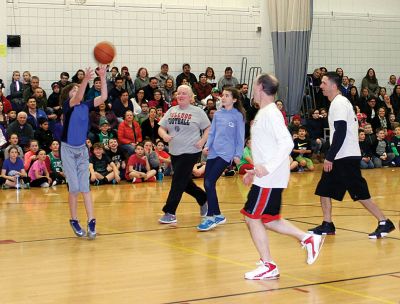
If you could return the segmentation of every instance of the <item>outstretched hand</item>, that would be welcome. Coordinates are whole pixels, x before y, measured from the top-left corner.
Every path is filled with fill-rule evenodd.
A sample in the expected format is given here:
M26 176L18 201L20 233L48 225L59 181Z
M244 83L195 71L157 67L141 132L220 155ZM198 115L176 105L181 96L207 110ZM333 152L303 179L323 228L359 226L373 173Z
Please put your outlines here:
M103 64L99 64L99 66L97 70L97 74L98 74L100 78L105 77L107 69L107 65Z
M85 69L85 79L88 81L92 79L94 72L92 68L90 67L89 67Z

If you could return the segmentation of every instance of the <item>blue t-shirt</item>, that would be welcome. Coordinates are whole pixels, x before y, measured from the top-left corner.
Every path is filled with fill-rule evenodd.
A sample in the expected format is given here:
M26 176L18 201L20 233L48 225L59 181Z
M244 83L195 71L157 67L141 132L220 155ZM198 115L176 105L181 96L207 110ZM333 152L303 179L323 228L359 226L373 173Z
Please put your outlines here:
M69 105L70 99L68 98L63 104L63 113L64 119L63 130L62 134L61 141L65 142L70 145L75 146L80 146L84 145L86 140L89 127L89 112L94 109L94 99L87 100L76 105L72 107Z
M15 163L14 163L9 159L4 160L2 169L5 170L6 170L6 175L10 176L14 176L18 173L20 173L23 168L24 170L24 164L21 158L19 157L18 156Z

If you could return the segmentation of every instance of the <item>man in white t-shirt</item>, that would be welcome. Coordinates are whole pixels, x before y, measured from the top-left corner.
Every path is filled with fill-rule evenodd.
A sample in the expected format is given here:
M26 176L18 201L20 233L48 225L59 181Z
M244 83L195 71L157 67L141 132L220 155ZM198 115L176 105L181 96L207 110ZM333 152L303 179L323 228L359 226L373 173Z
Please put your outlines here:
M324 162L322 175L315 192L320 198L324 218L322 224L308 231L320 235L331 235L335 234L335 227L332 221L332 199L342 201L347 190L354 201L357 200L373 215L378 219L378 226L375 231L369 234L369 238L375 239L384 237L395 228L394 224L388 219L384 215L377 205L372 201L366 180L362 177L359 164L361 156L358 140L358 122L352 106L349 100L340 94L340 89L341 81L339 75L334 72L329 72L322 77L322 82L320 87L324 94L331 102L328 118L330 131L330 141L331 145Z
M253 86L254 100L260 107L251 129L252 147L252 153L254 165L254 170L247 170L242 181L247 185L251 185L245 205L241 212L244 216L253 241L260 256L260 262L255 270L245 274L245 279L255 280L270 279L275 279L279 277L279 272L277 266L273 261L270 253L267 233L265 229L292 236L300 241L307 250L307 263L312 264L318 256L323 240L319 235L312 235L302 231L286 220L281 218L280 213L282 194L283 189L287 187L290 175L289 162L289 155L293 147L293 142L282 115L273 101L279 85L278 81L273 75L263 74L258 76Z

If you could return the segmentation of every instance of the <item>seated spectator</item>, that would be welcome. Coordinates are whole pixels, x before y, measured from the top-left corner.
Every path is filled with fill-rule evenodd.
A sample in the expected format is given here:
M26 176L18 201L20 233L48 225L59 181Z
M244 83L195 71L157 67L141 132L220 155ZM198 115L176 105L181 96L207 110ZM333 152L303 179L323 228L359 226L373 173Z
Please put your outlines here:
M220 90L216 87L211 90L211 94L207 96L207 97L202 100L201 99L201 103L204 107L206 105L208 100L211 99L212 99L215 105L216 109L220 109L221 107L221 94Z
M40 87L39 78L40 77L34 76L31 77L30 85L25 88L23 94L23 99L25 103L27 102L30 97L34 95L36 88ZM44 91L44 96L46 96L46 94ZM16 109L17 111L20 109Z
M302 169L307 168L308 170L313 171L314 169L314 165L312 159L311 161L312 151L311 146L311 142L307 137L307 132L305 127L301 126L300 126L298 130L298 136L299 137L294 140L294 146L292 154L293 159L294 159L299 163L299 167L304 168Z
M118 128L118 142L122 150L129 156L133 154L135 150L135 146L142 141L142 136L140 126L133 118L133 112L128 110L125 114L125 118L123 122L121 122Z
M12 81L10 85L10 102L13 104L22 104L23 102L23 95L24 85L22 81L20 79L20 72L18 71L14 71L12 77Z
M90 131L94 134L96 134L100 132L100 121L102 118L107 120L112 131L113 130L117 130L119 122L117 117L114 111L110 110L109 106L105 103L101 103L98 107L96 107L94 111L91 111L89 115L90 121Z
M85 74L84 70L80 69L77 70L77 71L72 78L71 77L72 82L80 85L82 82L85 76ZM90 88L89 84L87 84L85 90L84 96L86 96L87 95Z
M201 103L201 101L211 94L211 91L213 87L207 82L207 78L205 73L201 73L199 76L199 82L194 83L193 88L193 92L194 92L197 103Z
M134 183L148 182L152 182L156 181L156 176L157 171L151 168L148 160L145 155L144 148L142 143L138 143L135 148L135 154L131 155L128 160L127 168L125 177L127 181Z
M60 73L60 80L58 82L59 85L61 90L72 82L69 81L70 74L69 76L69 73L64 71ZM32 84L32 79L31 82ZM33 80L33 77L32 78Z
M215 77L215 73L212 67L207 67L205 72L207 80L207 81L213 88L217 86L217 82Z
M395 131L395 135L392 139L391 144L391 149L394 155L395 156L393 160L396 167L399 167L400 165L400 126L398 126L393 130Z
M225 69L224 76L219 79L218 83L218 87L221 92L223 88L225 86L235 87L239 84L238 80L234 77L233 76L233 71L231 67L226 67Z
M380 107L382 108L379 108L376 116L372 119L371 124L376 133L377 129L386 129L390 130L391 129L391 125L390 125L388 116L384 107Z
M141 127L142 133L142 137L144 138L148 137L152 142L156 142L156 139L160 138L158 134L159 125L158 124L158 120L156 120L156 108L152 107L149 110L149 115L147 119L142 122Z
M394 158L395 156L392 151L389 143L385 138L385 133L384 129L380 128L379 127L376 131L377 141L375 146L374 146L372 151L373 155L373 159L374 167L376 168L380 168L384 166L389 166Z
M1 127L5 130L7 128L8 124L8 117L6 113L5 114L3 104L0 100L0 123Z
M165 143L161 140L159 140L156 145L156 149L155 152L157 153L160 163L160 168L161 168L164 175L167 176L171 175L172 173L171 157L165 149Z
M391 103L397 111L398 114L400 106L400 85L396 85L392 94L391 96L390 94Z
M110 72L107 72L107 88L108 92L111 91L112 88L114 88L115 82L114 84L116 77L120 76L118 67L115 67L115 66L111 68Z
M24 87L24 89L29 86L30 86L31 79L32 77L30 72L28 71L24 71L23 74L22 82Z
M343 96L348 97L350 94L350 92L351 86L349 85L349 81L348 76L343 76L342 79L342 83L340 87L340 90Z
M370 97L372 97L373 98L375 102L374 107L376 106L376 100L374 96L370 96L369 97L369 93L368 88L362 88L361 91L361 93L357 102L356 105L360 107L361 111L367 114L367 112L366 112L369 107L368 104L369 99L370 101Z
M144 93L144 98L149 101L154 100L154 94L155 92L158 88L158 82L157 78L153 77L150 77L149 79L149 83L147 86L143 87Z
M212 122L214 115L217 110L218 109L214 108L210 110L209 111L207 115L208 119L209 117L210 122Z
M301 119L300 115L296 115L298 114L294 115L293 116L291 122L288 126L288 129L291 134L296 133L298 132L299 128L301 125Z
M136 92L136 96L137 97L129 99L132 101L133 105L133 109L134 115L137 115L141 113L141 107L142 103L146 103L147 105L148 101L144 98L144 90L142 89L138 89L140 90Z
M168 105L170 108L173 97L173 94L175 90L174 86L174 82L173 79L168 78L165 83L163 88L162 89L161 88L164 99Z
M117 137L114 131L110 128L110 124L109 123L105 117L101 117L100 120L100 132L96 134L96 137L95 142L103 144L102 145L105 150L109 150L109 141L111 138L115 138Z
M351 103L354 106L358 105L359 96L357 87L351 85L349 95L347 97L348 99Z
M90 180L95 186L111 183L118 183L120 180L119 172L115 164L111 160L104 152L103 144L99 143L95 143L93 146L93 154L90 158L89 168L90 174Z
M162 91L158 89L157 88L154 92L154 99L149 101L148 104L149 108L153 107L155 108L160 107L162 108L164 113L168 110L168 105L163 98L162 93Z
M280 111L281 112L285 122L285 125L288 126L288 118L286 114L286 112L284 108L284 105L282 100L276 100L275 103L277 107Z
M391 126L391 130L395 130L395 129L399 123L396 118L395 114L391 113L390 115L389 113L389 122Z
M359 105L361 112L365 113L367 116L367 121L368 123L372 123L372 121L377 115L378 108L376 104L376 99L377 98L373 97L368 98L366 109L365 107L363 111L363 108Z
M93 99L101 95L101 81L100 77L95 77L93 81L93 85L89 90L85 96L85 99L88 100Z
M309 119L307 119L306 125L309 136L309 138L311 141L311 145L313 153L317 159L318 161L322 161L321 152L321 150L325 142L324 135L324 121L320 118L322 118L318 109L315 109L310 111Z
M137 72L136 77L134 83L135 92L138 92L138 90L143 88L146 87L149 83L149 75L147 69L143 67L140 67ZM157 81L158 83L158 80Z
M13 147L17 148L19 157L23 160L24 160L24 153L22 149L18 144L18 135L13 133L9 137L9 144L4 150L4 159L8 159L9 157L9 150Z
M359 127L363 128L367 122L367 116L366 114L361 112L360 108L357 106L355 106L355 110L357 119L358 121Z
M47 154L51 151L50 147L54 139L53 133L49 130L49 123L47 119L42 117L38 119L39 128L35 131L34 138L38 141L40 149L42 149L46 151Z
M141 112L135 116L135 118L138 122L141 125L144 120L146 120L149 116L149 107L147 103L148 102L142 102L141 107Z
M2 112L5 114L9 113L13 108L11 102L4 96L2 91L0 89L0 101L3 107Z
M44 188L48 187L52 184L52 180L50 177L49 172L46 165L46 160L47 156L45 150L39 150L37 155L37 159L34 161L29 170L28 175L30 179L30 186L33 187L44 187Z
M394 107L389 96L385 94L383 97L382 107L384 107L386 111L386 113L391 114L397 115L399 109Z
M114 103L120 98L123 88L123 79L119 76L115 78L114 86L108 93L108 99L107 103L113 106L110 106L113 108ZM126 89L125 91L127 92Z
M36 101L36 106L37 108L42 110L45 111L47 107L47 98L44 94L44 90L40 87L39 87L34 90L33 98L34 97Z
M39 145L37 140L35 139L34 139L30 141L29 150L25 153L24 158L24 169L28 172L34 161L38 159L37 156L37 154L39 150Z
M240 162L237 166L239 173L239 174L244 175L246 172L246 170L250 170L254 169L254 168L251 151L251 139L249 138L248 137L245 141L245 146L242 157L241 156Z
M116 138L110 138L108 144L110 149L106 151L107 155L116 166L120 173L120 179L125 178L125 172L126 166L125 157L123 152L118 145L118 142Z
M365 140L365 133L363 129L359 129L358 133L359 135L359 145L361 153L360 168L363 169L372 169L374 168L374 164L372 160L372 154L370 146Z
M50 163L50 176L53 181L52 186L54 186L58 184L62 184L66 183L66 179L64 171L63 173L62 161L60 157L59 148L60 148L60 144L57 140L53 140L53 141L50 146L51 151L48 155L48 156Z
M53 82L51 86L52 90L52 92L49 96L48 100L47 101L47 107L52 109L52 110L55 115L56 113L58 118L60 116L62 112L59 98L60 96L60 88L58 84L58 82Z
M157 172L160 167L160 161L158 157L158 155L153 149L153 142L149 139L147 138L142 142L144 150L144 155L146 156L149 163L151 169L155 169Z
M204 110L206 113L207 114L208 114L210 110L215 109L216 111L216 107L214 102L213 99L209 99L206 101L206 105L204 109Z
M379 85L374 69L370 68L371 69L368 69L366 76L363 78L361 87L363 88L367 88L370 96L374 96L376 97L378 95L380 86Z
M1 172L0 181L3 189L12 188L17 188L17 178L19 178L19 182L23 188L27 184L29 187L29 179L27 178L27 174L24 169L24 165L22 160L19 156L17 147L13 147L11 146L9 150L9 158L5 159L3 163Z
M365 140L369 147L372 152L372 149L376 144L377 139L376 134L374 134L371 124L367 123L364 126Z
M384 87L380 87L379 90L377 98L380 105L382 105L384 101L384 96L387 95L386 90L386 88Z
M127 67L125 66L121 68L121 76L123 80L123 84L122 88L127 91L130 98L133 98L134 96L135 90L133 81Z
M191 72L191 67L189 63L184 63L182 66L182 70L183 72L177 76L176 81L176 87L177 87L182 84L183 79L186 79L192 88L195 82L196 84L197 80L196 76L192 73Z
M30 97L27 102L27 109L26 107L27 115L27 123L31 125L32 129L34 130L38 129L39 125L38 120L41 119L46 119L47 121L47 116L45 112L41 109L38 109L36 100L34 97Z
M294 160L293 159L289 154L290 170L292 172L298 172L299 168L299 164L298 161Z
M161 88L165 88L166 86L167 80L171 80L172 82L172 86L173 88L174 78L171 74L168 74L169 70L169 68L168 64L165 63L161 65L161 69L160 73L156 74L155 76L158 80L158 87Z

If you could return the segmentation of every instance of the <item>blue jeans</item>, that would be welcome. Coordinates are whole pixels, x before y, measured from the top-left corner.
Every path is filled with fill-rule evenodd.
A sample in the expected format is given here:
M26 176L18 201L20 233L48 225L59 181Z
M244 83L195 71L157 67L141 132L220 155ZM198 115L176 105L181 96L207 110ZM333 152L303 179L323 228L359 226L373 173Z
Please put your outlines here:
M360 162L360 168L363 169L372 169L374 168L374 164L371 158L368 162L367 162L361 159Z
M216 183L219 178L225 169L230 163L221 158L222 157L218 157L213 159L207 159L204 180L204 187L206 192L208 204L208 211L207 216L219 215L221 214L218 201L216 190Z
M133 153L134 155L135 149L131 144L123 144L119 146L124 153L128 154L128 157L132 155Z

